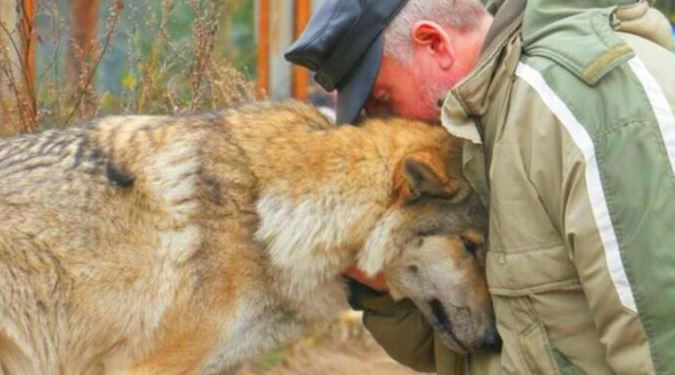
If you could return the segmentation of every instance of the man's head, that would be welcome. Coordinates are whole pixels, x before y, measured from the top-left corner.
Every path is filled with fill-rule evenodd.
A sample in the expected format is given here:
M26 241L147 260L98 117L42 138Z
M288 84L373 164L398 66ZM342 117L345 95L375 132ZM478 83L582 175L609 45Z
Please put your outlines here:
M482 5L478 0L409 0L407 4L385 29L384 38L384 51L379 71L365 106L367 114L394 114L429 121L437 121L439 113L438 101L444 96L446 92L471 71L476 64L491 19Z
M338 122L354 122L364 105L369 114L395 114L431 121L436 121L439 113L437 101L474 67L491 19L478 0L339 0L324 1L314 15L303 35L287 52L286 57L292 62L304 65L316 72L315 78L325 89L338 89Z

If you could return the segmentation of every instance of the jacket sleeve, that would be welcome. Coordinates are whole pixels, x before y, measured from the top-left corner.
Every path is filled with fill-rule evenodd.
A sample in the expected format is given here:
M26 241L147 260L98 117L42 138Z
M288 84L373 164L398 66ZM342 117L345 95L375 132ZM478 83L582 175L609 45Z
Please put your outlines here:
M590 86L580 82L567 71L555 65L541 74L532 67L540 60L534 59L520 65L517 74L529 85L522 91L534 94L525 113L538 115L529 121L528 134L533 137L522 144L532 148L526 151L528 167L535 164L528 176L556 227L580 281L592 319L610 367L618 374L642 374L665 373L675 368L675 326L673 318L675 309L675 226L675 128L658 119L672 119L674 98L670 73L675 62L671 54L644 41L630 38L631 49L639 56L646 50L654 56L644 63L634 58L613 70L597 85ZM659 72L654 67L664 70L653 79L650 72ZM519 100L529 99L530 95L523 94Z
M675 308L675 297L672 292L675 256L672 248L675 238L673 229L663 223L675 223L675 212L673 208L673 182L670 171L662 168L664 161L654 137L641 134L643 124L632 124L597 141L596 154L592 155L579 153L571 159L563 176L562 228L564 240L576 269L610 365L617 374L643 374L662 373L667 368L659 368L659 364L673 359L672 348L664 345L667 340L672 345L675 329L672 312Z
M355 309L363 310L363 323L378 343L392 358L404 365L421 372L436 372L435 362L433 332L430 325L411 301L406 299L396 302L387 294L380 294L361 284L354 281L349 281L350 303Z

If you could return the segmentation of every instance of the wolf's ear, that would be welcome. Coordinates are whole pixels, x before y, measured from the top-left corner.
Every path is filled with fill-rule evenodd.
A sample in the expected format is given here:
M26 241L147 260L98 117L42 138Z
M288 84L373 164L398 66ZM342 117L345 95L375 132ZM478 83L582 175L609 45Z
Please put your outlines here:
M403 159L401 170L403 176L405 180L399 187L399 194L407 201L415 200L421 197L452 198L458 192L460 185L457 180L449 178L448 174L446 170L447 167L438 150L427 150L414 153L407 156Z

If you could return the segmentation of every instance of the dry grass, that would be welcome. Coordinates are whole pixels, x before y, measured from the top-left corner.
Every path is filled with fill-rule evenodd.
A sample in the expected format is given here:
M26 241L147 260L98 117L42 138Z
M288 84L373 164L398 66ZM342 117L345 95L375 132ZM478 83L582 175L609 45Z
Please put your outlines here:
M185 112L206 111L225 107L243 101L255 99L254 85L223 56L214 47L219 42L218 35L224 19L236 2L232 1L221 1L205 2L190 0L190 7L194 15L189 41L177 42L169 37L168 22L176 8L177 0L161 0L161 10L150 22L156 24L156 33L149 53L143 55L141 46L130 46L130 65L137 74L129 76L125 83L128 94L121 105L125 110L137 113L153 113L176 114ZM141 17L149 10L130 5L130 14Z
M3 120L0 124L0 136L46 128L67 126L86 119L112 113L139 114L175 114L219 109L258 97L250 80L233 66L215 47L220 41L221 27L236 6L240 6L241 0L198 1L187 0L193 17L189 35L183 35L178 42L170 37L169 23L181 0L162 0L159 8L127 0L107 0L102 3L108 7L104 31L89 49L84 50L78 41L64 37L69 31L69 21L53 0L38 0L38 16L48 20L49 30L37 30L33 27L28 42L51 46L52 54L39 64L42 68L36 73L34 84L29 84L24 62L17 59L23 49L17 24L1 24L0 53L0 110ZM132 31L150 30L154 34L145 38L154 41L148 52L136 38L128 38L126 74L122 80L123 92L115 94L95 88L96 77L101 74L101 62L107 57L112 40L118 36L121 21ZM65 50L71 51L64 68ZM66 77L73 71L78 73L76 77ZM77 64L76 70L66 64Z
M232 375L338 375L357 374L380 375L414 375L419 373L399 365L382 350L362 325L360 313L350 311L342 313L337 321L329 326L318 329L298 343L282 350L269 353L250 363L246 364Z
M22 25L21 20L17 16L9 26L0 21L0 113L8 124L0 130L0 135L23 130L27 131L34 127L36 110L36 101L34 89L34 85L29 76L22 73L22 67L25 63L21 59L24 49L29 46L22 40L16 37ZM2 12L7 12L9 7L4 3Z

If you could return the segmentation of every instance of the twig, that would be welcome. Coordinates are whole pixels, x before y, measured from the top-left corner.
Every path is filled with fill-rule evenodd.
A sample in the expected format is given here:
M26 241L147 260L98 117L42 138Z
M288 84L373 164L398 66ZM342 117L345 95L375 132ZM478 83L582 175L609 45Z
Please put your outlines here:
M35 2L23 1L21 9L22 21L22 32L24 47L22 76L29 101L29 107L28 116L30 120L30 126L24 129L30 131L35 129L37 122L37 111L38 111L36 94L37 84L34 80L35 59L33 43L35 8Z
M79 107L85 94L87 89L90 85L100 63L105 55L111 41L115 27L119 18L120 12L124 6L123 0L116 0L111 9L111 15L107 25L106 35L103 46L96 61L88 75L84 85L81 90L71 112L63 124L64 127L68 125L73 118Z
M22 56L22 54L13 37L10 31L3 22L0 22L0 27L2 30L7 36L7 38L10 42L14 51L18 57Z
M15 96L16 105L20 120L22 124L22 129L27 129L28 125L26 122L26 110L23 105L24 101L21 92L18 87L14 78L11 68L7 69L3 69L3 72L8 80L10 86Z

